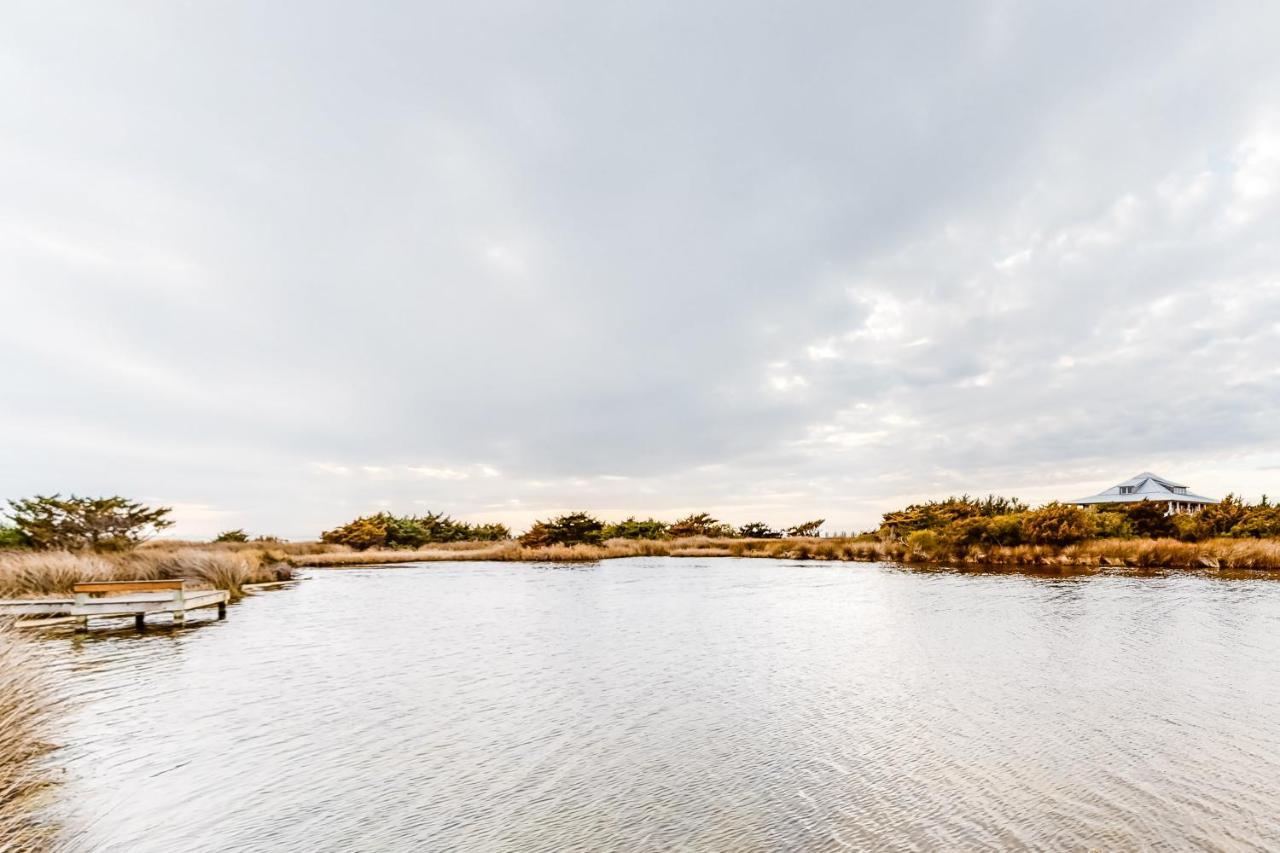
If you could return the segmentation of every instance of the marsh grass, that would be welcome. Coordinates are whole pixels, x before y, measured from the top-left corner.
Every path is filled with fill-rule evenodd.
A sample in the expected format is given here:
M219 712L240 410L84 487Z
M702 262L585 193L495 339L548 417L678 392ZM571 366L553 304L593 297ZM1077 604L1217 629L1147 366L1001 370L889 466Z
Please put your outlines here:
M20 551L0 552L0 598L69 596L75 583L99 580L160 580L186 577L195 580L198 585L230 590L233 597L242 596L244 584L285 580L292 576L292 567L287 561L287 555L262 549L229 549L212 546L197 548L188 546L177 548L143 548L128 552L105 554L57 551Z
M40 767L40 758L51 749L48 739L56 712L56 702L34 653L8 622L0 623L0 853L51 850L55 828L38 818L44 794L51 784L49 777Z
M1117 539L1095 540L1068 546L1025 545L984 548L952 549L937 541L916 540L909 542L862 537L848 538L736 539L692 537L674 540L609 540L601 545L525 547L514 541L495 543L456 543L415 551L389 550L298 555L288 558L294 566L330 567L445 560L582 562L641 556L702 557L758 557L779 559L971 565L990 568L1049 567L1115 567L1197 569L1280 570L1280 540L1213 539L1193 544L1170 539Z

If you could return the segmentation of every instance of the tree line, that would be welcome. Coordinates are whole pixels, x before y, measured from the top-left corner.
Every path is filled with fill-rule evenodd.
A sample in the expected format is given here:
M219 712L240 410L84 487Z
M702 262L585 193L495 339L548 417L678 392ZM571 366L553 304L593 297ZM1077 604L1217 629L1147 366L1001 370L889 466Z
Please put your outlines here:
M884 514L878 532L881 537L899 539L928 550L1029 545L1063 546L1090 539L1109 538L1165 538L1194 542L1216 537L1255 538L1280 537L1280 509L1265 496L1257 503L1249 503L1230 493L1226 498L1193 514L1169 514L1163 502L1142 501L1133 503L1097 505L1086 509L1056 502L1032 509L1017 499L991 496L979 500L966 495L916 504Z

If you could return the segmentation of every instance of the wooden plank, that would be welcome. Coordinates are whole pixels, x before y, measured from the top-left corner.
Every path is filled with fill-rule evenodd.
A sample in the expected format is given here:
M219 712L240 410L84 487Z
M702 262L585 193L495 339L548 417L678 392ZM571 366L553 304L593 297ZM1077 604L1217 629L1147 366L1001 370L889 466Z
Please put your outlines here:
M117 593L183 589L186 581L181 579L118 581L100 581L80 583L73 586L73 593Z
M144 599L115 597L100 599L95 599L69 608L73 616L120 616L159 613L172 613L218 605L229 601L229 593L224 590L204 590L188 593L183 602L177 602L171 598L157 600L153 598Z
M17 600L0 600L0 615L16 615L20 616L31 615L69 613L74 603L71 599L19 599Z

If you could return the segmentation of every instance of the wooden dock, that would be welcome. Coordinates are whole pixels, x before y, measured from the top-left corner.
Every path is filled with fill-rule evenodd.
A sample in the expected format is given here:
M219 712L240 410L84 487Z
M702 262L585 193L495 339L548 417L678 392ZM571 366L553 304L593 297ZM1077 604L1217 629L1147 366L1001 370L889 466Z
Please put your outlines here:
M187 611L217 606L219 620L225 618L229 592L225 590L189 589L184 579L149 581L104 581L75 584L72 599L22 599L0 600L0 615L23 616L68 615L76 619L76 631L87 631L89 617L110 617L133 616L137 630L144 630L147 615L170 614L175 625L184 624Z

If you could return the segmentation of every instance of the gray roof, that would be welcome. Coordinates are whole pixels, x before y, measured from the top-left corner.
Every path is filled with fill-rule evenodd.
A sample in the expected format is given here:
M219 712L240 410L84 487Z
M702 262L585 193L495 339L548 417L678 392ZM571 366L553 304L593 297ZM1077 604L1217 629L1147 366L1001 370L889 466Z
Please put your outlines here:
M1137 502L1143 500L1160 501L1171 501L1196 504L1215 504L1218 500L1187 492L1187 487L1149 472L1144 472L1096 495L1071 501L1069 502L1078 505Z

